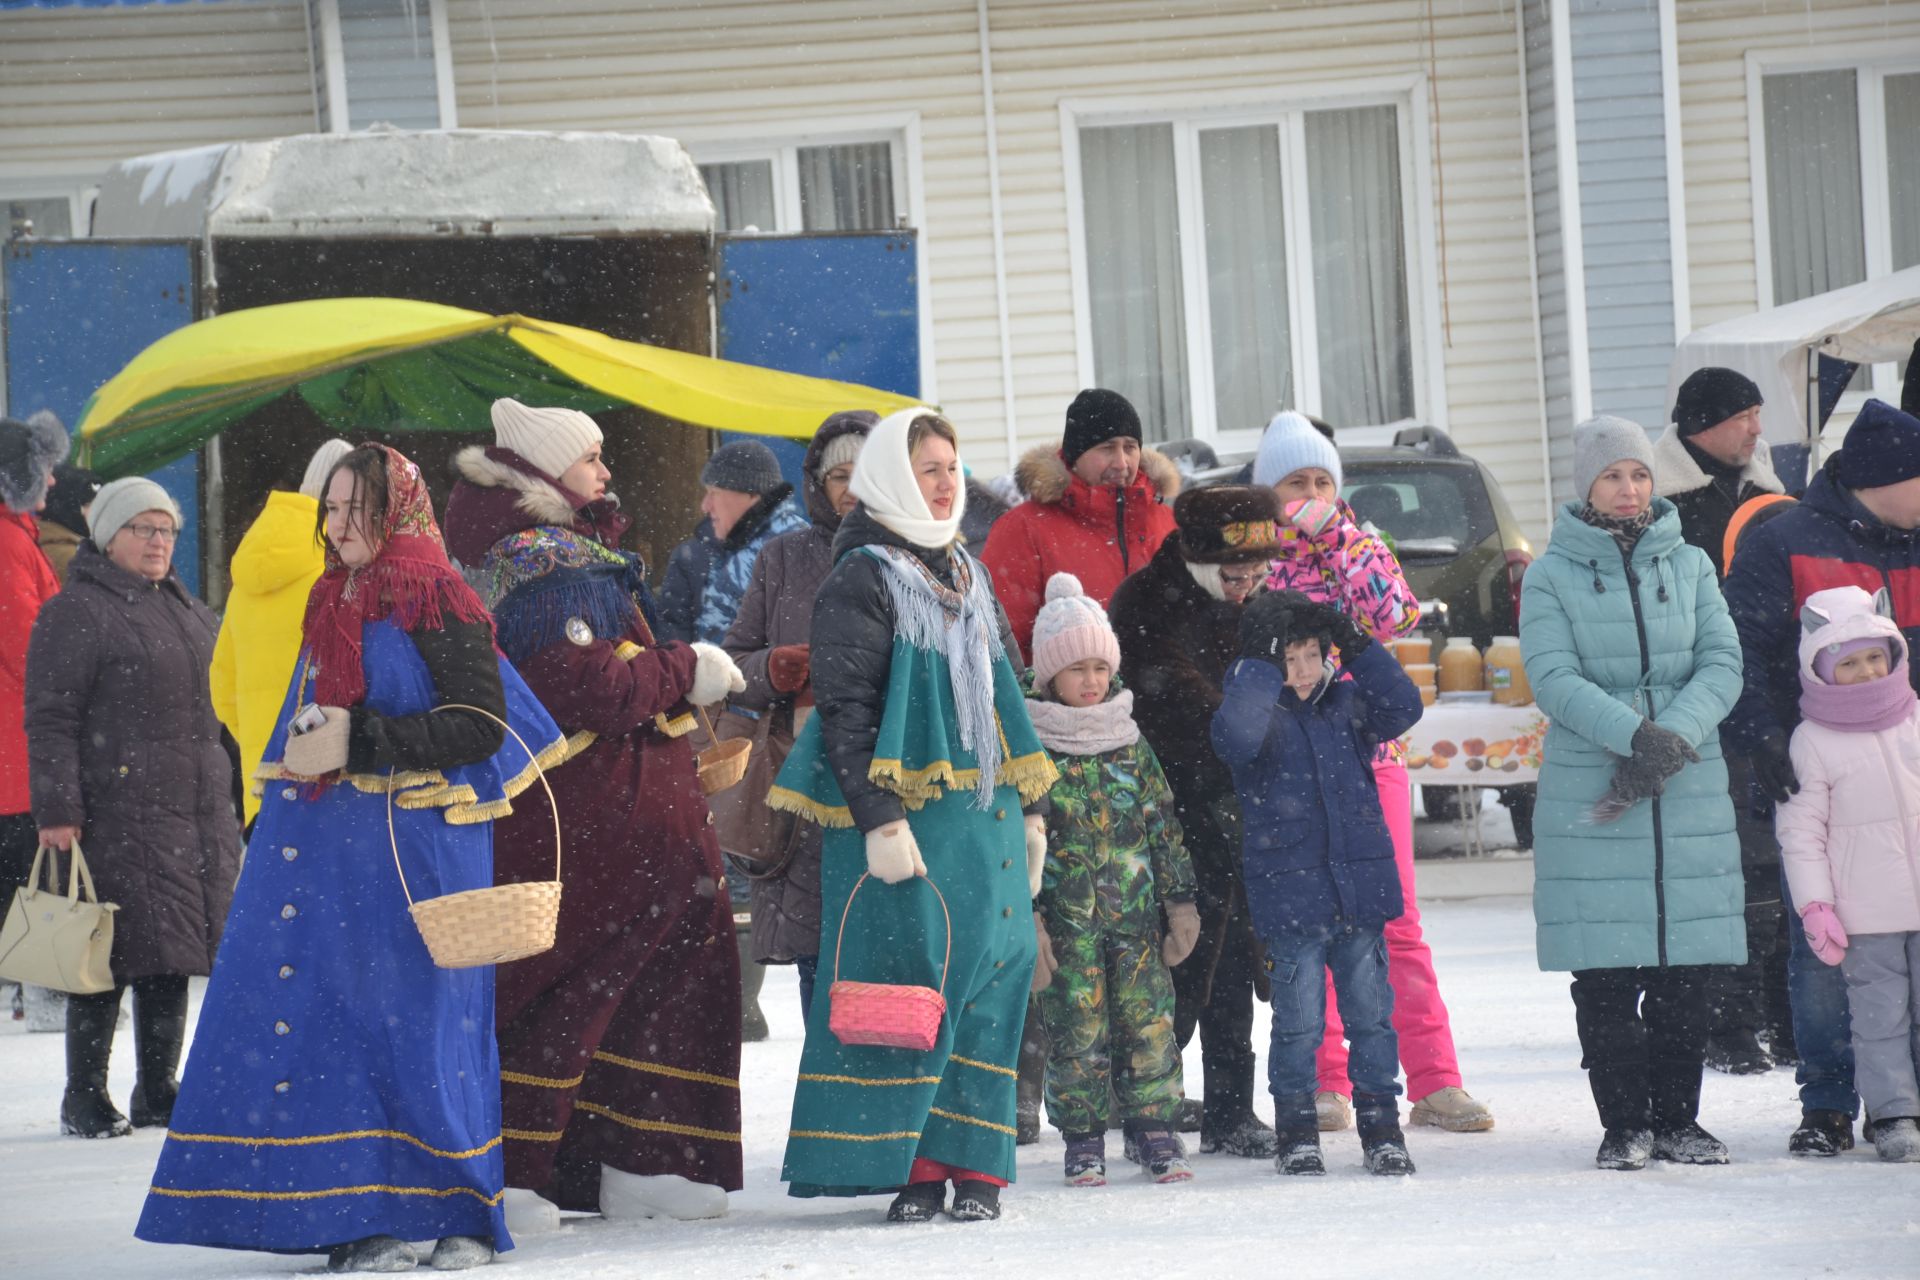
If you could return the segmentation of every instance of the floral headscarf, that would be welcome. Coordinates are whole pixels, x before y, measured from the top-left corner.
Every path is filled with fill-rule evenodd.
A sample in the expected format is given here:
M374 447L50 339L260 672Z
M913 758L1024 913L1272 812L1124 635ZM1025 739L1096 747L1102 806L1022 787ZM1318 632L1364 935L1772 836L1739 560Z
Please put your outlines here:
M443 629L448 609L460 622L491 621L490 613L449 561L418 466L398 451L381 445L365 445L386 455L387 498L380 548L372 563L349 569L330 542L326 547L324 571L311 590L303 622L303 642L316 679L315 700L323 705L354 706L363 700L367 687L362 661L362 629L365 623L387 620L403 631Z

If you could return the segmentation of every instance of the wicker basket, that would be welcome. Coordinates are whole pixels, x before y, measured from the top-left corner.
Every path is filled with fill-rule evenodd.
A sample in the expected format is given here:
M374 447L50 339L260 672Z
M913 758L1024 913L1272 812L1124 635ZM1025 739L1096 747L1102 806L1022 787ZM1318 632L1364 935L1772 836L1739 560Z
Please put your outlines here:
M704 708L696 708L712 746L696 754L698 776L703 795L712 796L737 784L746 776L753 744L751 738L718 739Z
M521 882L465 891L416 902L407 887L394 835L392 790L388 790L387 815L390 843L411 915L436 967L456 969L504 963L544 952L554 947L561 896L561 834L557 804L533 751L513 728L483 709L462 704L444 704L433 711L471 710L500 725L525 751L548 798L556 846L554 880L543 882Z
M951 956L951 923L944 897L930 878L926 881L939 900L947 927L946 951L942 963L939 990L918 985L872 983L840 979L840 957L846 925L854 898L870 876L863 873L846 902L836 943L833 974L829 989L829 1029L843 1045L895 1047L924 1052L934 1047L946 1009L944 987Z

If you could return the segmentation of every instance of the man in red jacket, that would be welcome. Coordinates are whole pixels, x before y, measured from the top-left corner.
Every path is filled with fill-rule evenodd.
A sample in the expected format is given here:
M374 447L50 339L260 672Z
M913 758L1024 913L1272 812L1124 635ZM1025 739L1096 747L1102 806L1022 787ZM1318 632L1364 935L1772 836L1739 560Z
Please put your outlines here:
M69 437L53 414L41 412L25 422L0 417L0 513L0 912L12 901L12 890L26 881L38 841L30 809L24 710L25 668L30 635L41 605L59 591L59 581L39 546L39 526L33 514L44 507L54 467L66 458ZM35 1001L33 1030L63 1030L63 1004ZM25 1015L24 992L15 998L16 1017Z
M1105 606L1122 579L1146 565L1175 526L1170 504L1180 488L1180 473L1166 456L1142 447L1141 421L1132 405L1117 392L1096 388L1081 391L1068 408L1061 447L1041 446L1024 454L1015 471L1016 481L1028 500L995 522L981 555L1023 654L1030 662L1032 628L1050 576L1057 571L1068 571L1080 578L1086 594Z

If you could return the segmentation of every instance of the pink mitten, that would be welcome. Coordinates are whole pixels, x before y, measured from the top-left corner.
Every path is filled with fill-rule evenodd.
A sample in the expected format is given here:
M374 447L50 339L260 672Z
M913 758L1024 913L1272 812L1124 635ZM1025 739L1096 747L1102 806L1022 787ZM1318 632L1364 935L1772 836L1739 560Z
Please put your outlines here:
M1298 500L1287 505L1285 513L1287 520L1302 533L1310 537L1318 536L1330 528L1341 517L1337 504L1318 498Z
M1835 967L1841 963L1850 941L1831 904L1823 902L1812 902L1802 909L1801 916L1806 939L1814 954L1825 964Z

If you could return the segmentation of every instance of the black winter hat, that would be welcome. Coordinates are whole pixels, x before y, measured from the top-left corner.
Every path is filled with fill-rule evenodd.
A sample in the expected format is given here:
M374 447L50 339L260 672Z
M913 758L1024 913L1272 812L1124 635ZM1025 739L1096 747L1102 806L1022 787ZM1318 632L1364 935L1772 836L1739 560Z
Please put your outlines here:
M1867 400L1846 434L1842 449L1833 462L1835 479L1850 490L1887 486L1920 476L1920 420L1877 399Z
M1752 380L1734 369L1708 366L1694 371L1681 383L1671 417L1683 437L1688 437L1711 428L1741 412L1764 403L1760 390Z
M737 440L724 445L713 453L703 468L700 479L703 485L761 497L786 483L777 458L768 447L755 441Z
M1115 437L1128 437L1140 442L1143 428L1136 410L1124 396L1111 390L1092 388L1081 391L1067 409L1061 455L1070 468L1082 453Z
M1310 639L1320 641L1323 657L1332 654L1334 613L1329 608L1296 591L1269 591L1257 594L1250 600L1242 614L1239 625L1242 656L1264 658L1281 664L1289 645Z
M56 416L44 409L22 422L9 418L0 418L0 503L17 512L33 512L47 495L47 473L66 458L70 444L68 435Z
M64 463L54 467L54 487L47 495L43 518L82 536L88 532L88 523L82 509L91 503L103 483L91 470Z
M1173 503L1181 556L1191 563L1232 564L1258 563L1272 560L1278 552L1279 499L1272 489L1248 485L1221 485L1184 490Z

